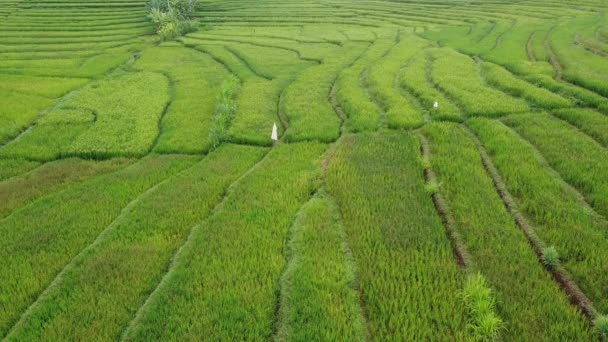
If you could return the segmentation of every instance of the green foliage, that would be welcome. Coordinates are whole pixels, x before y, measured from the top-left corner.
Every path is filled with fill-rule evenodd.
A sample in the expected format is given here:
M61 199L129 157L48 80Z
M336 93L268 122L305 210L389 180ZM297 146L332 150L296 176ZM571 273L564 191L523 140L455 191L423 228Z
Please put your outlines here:
M54 338L68 340L81 336L95 336L100 339L117 340L127 325L133 318L133 314L156 286L178 249L185 244L192 229L209 216L213 209L222 199L230 184L252 167L266 153L266 149L225 144L210 154L204 159L165 181L142 197L115 222L99 243L72 264L59 282L27 317L29 321L45 321L45 325L35 326L27 324L17 328L13 336L19 340L44 340ZM91 305L82 298L96 298L97 304ZM98 324L89 324L93 320Z
M337 80L337 91L336 96L342 108L348 117L347 128L354 132L376 130L378 126L380 116L379 109L369 98L360 81L361 74L369 64L373 63L387 53L395 43L394 39L386 38L379 38L353 63L355 64L341 72Z
M0 89L0 97L3 99L0 102L0 143L4 143L17 136L23 131L27 129L45 109L52 105L52 100L42 97L34 95L28 95L14 92L4 91Z
M566 186L550 169L533 147L505 125L488 119L472 119L467 122L485 147L510 192L519 205L520 210L524 213L533 225L536 233L545 243L556 246L561 253L561 264L566 268L578 285L600 311L608 310L608 299L604 295L608 290L608 274L603 271L603 265L608 264L608 242L605 238L605 233L608 229L608 222L600 216L593 213L588 206L583 203L578 195Z
M365 43L345 43L342 47L332 50L332 54L324 58L322 64L308 68L300 73L297 79L289 85L285 92L284 99L284 111L290 125L285 134L285 141L298 141L308 139L317 139L324 142L334 141L339 137L341 121L330 101L329 96L335 81L340 72L351 63L364 51Z
M39 162L21 159L0 159L0 181L16 176L20 174L28 172L30 170L35 168L41 164Z
M462 121L462 112L439 91L434 86L430 81L429 68L431 62L426 53L420 53L409 61L409 62L401 71L399 78L399 85L417 97L433 119L441 120ZM438 102L438 108L433 107L435 102Z
M312 191L314 171L326 146L318 143L279 144L256 166L229 189L221 204L212 212L211 216L197 227L189 243L175 262L173 270L126 333L126 340L180 340L195 336L203 336L210 340L267 340L272 336L277 292L286 262L285 246L294 217L299 209L309 198Z
M391 48L385 56L375 63L371 65L366 75L365 80L369 93L383 111L383 124L390 128L415 128L421 126L423 122L422 114L404 95L399 92L399 88L395 86L396 77L399 73L404 61L406 61L428 44L427 42L415 36L411 36L407 34L400 34L398 38L399 42Z
M368 318L367 325L371 336L379 340L462 340L466 337L466 313L456 293L464 285L464 277L457 265L445 230L429 196L425 191L425 184L421 171L419 142L415 134L403 132L348 135L342 139L327 171L326 180L327 191L334 197L342 214L343 224L357 269L357 281Z
M433 61L431 75L432 81L436 84L438 88L444 91L460 104L469 115L478 116L488 116L493 117L510 113L527 111L528 107L523 101L516 99L486 85L479 74L478 66L474 60L469 57L447 49L437 49L432 51Z
M555 267L560 264L560 259L559 255L555 246L550 246L545 248L544 248L542 252L542 259L544 264L550 267Z
M61 270L68 263L84 248L90 244L118 217L125 206L148 189L175 173L192 164L195 158L179 156L167 156L165 157L150 157L119 171L81 183L40 199L0 221L0 232L4 237L0 242L0 257L3 261L3 266L0 270L4 285L0 289L0 304L3 309L3 314L0 318L0 335L4 336L8 330Z
M504 329L500 334L507 340L516 339L531 340L588 339L589 330L586 322L577 309L570 304L567 297L539 262L524 234L507 211L482 163L479 151L466 132L459 125L451 123L433 123L424 127L423 132L430 142L432 154L431 162L438 179L442 183L441 192L457 226L462 239L474 261L475 271L481 272L494 292L496 299L496 310L504 321Z
M596 210L605 217L608 216L608 173L604 171L608 168L608 151L588 136L560 120L541 113L512 116L506 118L505 123L512 127L535 146L543 155L551 166L569 183L579 190Z
M515 96L522 97L540 107L548 109L555 108L562 108L572 106L572 102L543 88L539 88L527 82L516 77L503 68L495 64L489 63L482 63L482 68L483 74L488 83L493 85Z
M210 144L213 148L217 148L221 143L227 140L229 125L233 118L236 111L236 105L235 98L239 90L240 81L236 77L232 76L225 81L222 85L220 94L218 97L209 135Z
M148 17L155 25L157 34L160 36L161 40L171 40L188 33L196 31L199 25L198 21L193 19L198 2L197 0L150 0L147 6L148 13Z
M213 125L214 115L224 80L230 77L228 71L220 64L207 55L198 51L178 46L179 47L158 47L145 50L137 61L133 64L134 68L144 71L161 72L170 77L170 83L171 101L162 120L159 135L154 151L160 153L203 153L209 150L213 145L209 138Z
M605 339L608 338L608 316L600 316L595 319L593 324L594 326L594 331L598 337Z
M364 318L359 305L358 293L356 289L355 270L348 247L345 234L335 205L329 196L323 193L312 199L302 207L291 229L291 238L289 244L289 260L281 281L280 308L276 341L304 341L325 340L364 341L366 335Z
M462 291L463 300L469 316L469 322L468 326L472 340L477 341L495 341L499 340L499 332L503 327L503 322L496 312L494 295L485 278L479 272L469 276Z
M25 174L14 177L6 181L0 183L0 218L4 218L14 210L27 204L42 196L59 190L73 184L78 183L105 173L112 172L124 167L132 161L125 159L116 159L100 162L77 159L66 159L45 164Z
M587 109L577 109L573 108L571 109L564 109L553 112L554 115L568 122L593 138L605 147L608 147L608 116L605 115L593 110Z

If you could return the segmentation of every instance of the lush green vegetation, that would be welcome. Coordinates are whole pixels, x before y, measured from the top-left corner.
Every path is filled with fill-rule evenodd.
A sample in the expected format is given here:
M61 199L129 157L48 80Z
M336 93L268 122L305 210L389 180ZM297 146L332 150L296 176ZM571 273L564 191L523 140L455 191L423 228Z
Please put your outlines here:
M0 338L9 341L119 340L438 341L586 341L608 339L608 4L604 0L399 1L191 0L0 0L0 307ZM276 124L277 142L270 137Z
M370 336L380 340L395 338L401 340L415 340L436 338L440 340L463 340L466 336L466 314L457 294L464 284L464 274L459 270L440 219L435 212L431 199L425 190L418 139L412 133L392 133L388 134L349 135L345 137L338 149L327 172L327 190L335 199L342 212L344 227L357 269L357 276Z

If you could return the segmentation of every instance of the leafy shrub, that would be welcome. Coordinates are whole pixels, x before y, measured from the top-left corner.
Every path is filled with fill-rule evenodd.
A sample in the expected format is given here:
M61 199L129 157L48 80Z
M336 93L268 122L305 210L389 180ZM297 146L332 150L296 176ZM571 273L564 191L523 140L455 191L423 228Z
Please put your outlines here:
M544 249L542 259L543 259L543 263L548 266L553 267L559 264L559 255L555 247L551 246Z
M222 85L221 93L219 94L213 119L213 125L210 132L210 141L213 148L217 148L222 142L226 140L229 126L232 119L236 111L237 106L235 100L235 98L240 86L240 82L238 78L231 76Z
M474 341L494 341L498 339L499 331L503 323L501 319L495 312L495 300L492 291L487 284L485 279L480 273L472 275L468 278L462 293L465 306L469 314L469 329Z
M148 18L155 24L157 33L162 40L170 40L185 34L196 31L198 27L198 21L193 19L196 10L197 0L151 0L148 4Z
M594 332L599 336L604 339L608 339L608 316L604 315L605 316L600 316L595 319L593 324L594 326Z

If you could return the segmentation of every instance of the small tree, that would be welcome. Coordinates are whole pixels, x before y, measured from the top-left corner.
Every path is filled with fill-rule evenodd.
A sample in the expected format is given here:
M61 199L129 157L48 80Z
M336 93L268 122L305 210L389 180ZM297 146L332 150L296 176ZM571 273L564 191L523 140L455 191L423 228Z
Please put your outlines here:
M197 20L193 19L196 11L196 7L198 3L196 0L150 0L147 5L148 13L148 17L155 25L156 31L163 40L169 40L196 30L199 24Z

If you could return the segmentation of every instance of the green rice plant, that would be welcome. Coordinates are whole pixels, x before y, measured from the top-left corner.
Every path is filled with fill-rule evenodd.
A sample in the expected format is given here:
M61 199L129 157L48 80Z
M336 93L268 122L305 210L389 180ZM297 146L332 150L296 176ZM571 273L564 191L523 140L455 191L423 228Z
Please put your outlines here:
M487 86L479 74L478 67L473 59L448 49L435 49L430 51L433 59L431 74L432 82L439 88L460 104L469 115L476 116L486 116L493 117L516 112L522 112L527 110L528 106L522 101L509 96L504 93Z
M357 266L356 276L370 335L379 340L463 340L466 336L465 325L466 313L455 293L464 285L464 277L457 264L449 241L429 195L425 192L425 185L421 170L419 141L413 133L393 132L380 134L366 134L348 135L342 139L327 171L325 178L328 193L334 197L342 215L346 238Z
M429 43L412 35L401 33L398 38L399 42L394 46L390 50L386 55L369 67L366 73L365 83L371 96L378 104L383 111L383 123L390 128L415 128L423 125L423 117L419 110L401 94L396 86L396 78L402 65L415 54Z
M545 265L551 267L555 267L559 265L560 263L560 259L559 254L556 249L555 246L550 246L545 248L544 248L542 252L542 260Z
M299 143L295 144L281 144L272 149L265 159L232 186L224 199L207 220L196 228L189 242L183 249L165 280L142 309L125 333L125 340L182 339L192 336L201 336L213 340L254 340L269 339L273 333L273 324L281 275L286 264L285 245L290 227L297 211L309 198L312 191L316 165L326 146L316 143Z
M608 86L605 81L608 77L608 67L605 57L594 54L580 45L574 44L577 32L585 28L586 26L595 24L601 17L588 17L584 18L571 20L556 27L550 37L550 44L560 63L563 68L563 77L569 81L598 93L604 96L608 96Z
M98 243L77 257L40 302L30 311L13 332L11 339L21 340L59 338L68 340L84 336L94 336L101 339L119 339L123 330L171 265L173 257L188 238L190 231L208 216L222 199L230 184L234 182L266 154L266 149L256 147L225 144L212 152L207 157L146 193L130 210L122 215ZM98 304L92 306L88 298L95 298ZM45 325L37 325L38 321L44 321Z
M281 279L280 305L276 341L293 341L332 340L361 341L365 340L366 328L359 301L359 295L356 288L355 271L348 246L345 241L344 231L336 205L329 196L322 192L302 207L291 229L288 254L288 263Z
M285 132L285 140L290 141L298 141L308 139L315 139L325 142L336 140L340 135L341 120L330 102L329 94L340 71L354 61L363 51L365 43L346 43L340 48L335 50L333 55L324 58L322 64L308 68L300 73L296 80L288 86L285 92L283 104L285 114L289 121L289 127Z
M235 97L239 90L240 82L236 77L232 76L223 82L220 94L216 102L216 105L209 135L209 140L210 144L213 148L217 148L222 142L226 141L228 134L228 129L236 111Z
M460 110L439 91L430 82L428 73L430 65L430 61L425 53L420 53L412 59L408 63L401 71L399 77L399 85L417 97L428 111L433 119L441 120L462 121L462 114ZM437 108L433 107L435 102L439 103Z
M600 316L595 319L593 324L594 326L594 331L597 336L604 339L608 338L608 316Z
M175 153L179 152L194 153L206 152L213 144L209 139L213 125L214 114L218 104L217 102L222 82L230 76L223 66L207 55L198 51L181 47L163 47L148 49L144 51L133 67L139 70L166 73L170 78L171 101L162 120L160 132L154 151L160 153Z
M528 144L513 131L499 122L486 119L471 119L467 123L479 138L501 175L507 188L514 198L523 214L529 219L541 241L559 248L561 263L572 276L574 281L601 311L608 310L608 302L604 295L608 289L608 274L602 271L604 265L608 263L608 242L605 238L608 230L608 221L591 211L589 207L582 202L580 196L564 185L547 166L545 161L535 152L533 147Z
M469 321L468 326L472 340L477 341L499 341L500 331L503 327L503 322L496 312L496 301L491 289L487 284L486 280L480 273L476 273L469 276L462 291L463 301L469 316Z
M229 66L238 70L247 69L237 100L237 110L229 131L230 141L240 143L249 143L267 146L271 144L270 134L274 123L281 127L278 134L282 135L284 128L278 113L282 110L280 102L282 91L298 76L296 75L304 69L313 65L309 62L300 60L295 52L280 49L254 46L233 45L227 50L220 50L220 57Z
M572 98L579 105L591 106L605 112L608 111L608 99L589 90L569 83L557 81L550 76L535 74L524 77L530 82L541 86L553 92L563 96Z
M80 78L39 77L20 75L3 75L0 78L0 88L9 91L15 91L26 94L40 96L50 98L57 98L65 95L71 90L81 86L88 82L88 79Z
M605 147L608 147L608 117L593 110L587 109L577 109L574 108L570 109L564 109L553 112L554 115L568 122L593 138Z
M302 60L298 54L294 50L278 47L274 48L272 47L260 46L249 44L233 44L228 47L229 50L249 67L258 75L269 80L288 77L293 78L293 74L304 68L309 67L313 65L310 61Z
M432 154L431 162L438 179L442 183L441 192L454 219L463 240L473 260L475 269L481 273L495 292L496 304L496 311L504 321L505 329L500 331L504 339L540 340L567 339L577 340L589 338L588 324L576 308L570 304L567 297L539 262L524 234L507 211L483 165L477 148L465 131L459 125L451 123L435 123L424 126L423 132L430 142Z
M64 160L47 163L31 171L21 175L16 176L0 183L0 219L5 217L13 211L30 203L42 196L55 192L72 184L78 183L105 173L113 172L128 165L132 161L127 159L116 159L105 161L96 162L77 159L66 159Z
M53 104L52 100L38 96L18 93L0 90L0 97L2 97L2 101L0 101L0 143L5 143L18 135L33 123L43 110Z
M571 101L547 90L536 86L518 78L505 69L495 64L484 62L482 68L483 75L488 83L514 96L521 97L542 108L548 109L557 108L570 107L573 105Z
M10 178L27 172L39 166L40 162L23 159L4 158L0 158L0 182Z
M159 123L169 100L169 81L164 75L150 72L140 72L120 75L101 81L95 82L82 89L78 94L64 101L63 107L86 108L95 111L97 115L95 121L70 144L63 149L65 154L93 157L120 156L140 156L146 154L152 147L159 133Z
M608 175L605 171L608 166L608 151L588 136L558 119L554 118L547 114L529 114L507 117L504 122L513 128L526 139L532 143L542 154L550 165L569 183L579 190L585 197L593 208L604 217L608 217Z
M179 156L168 156L164 157L149 157L124 169L75 185L57 193L46 196L0 220L0 232L4 238L0 242L0 253L3 263L0 273L4 283L0 290L0 304L3 309L3 314L0 318L0 336L4 336L19 317L48 285L61 269L83 249L94 241L97 237L120 213L127 204L148 189L175 173L192 164L195 158Z
M372 63L376 61L386 54L395 43L394 39L381 38L374 41L372 45L355 61L353 65L341 72L337 80L337 86L336 97L342 108L348 116L348 120L346 126L349 130L354 132L375 130L378 126L380 116L378 107L371 101L360 81L361 73Z

